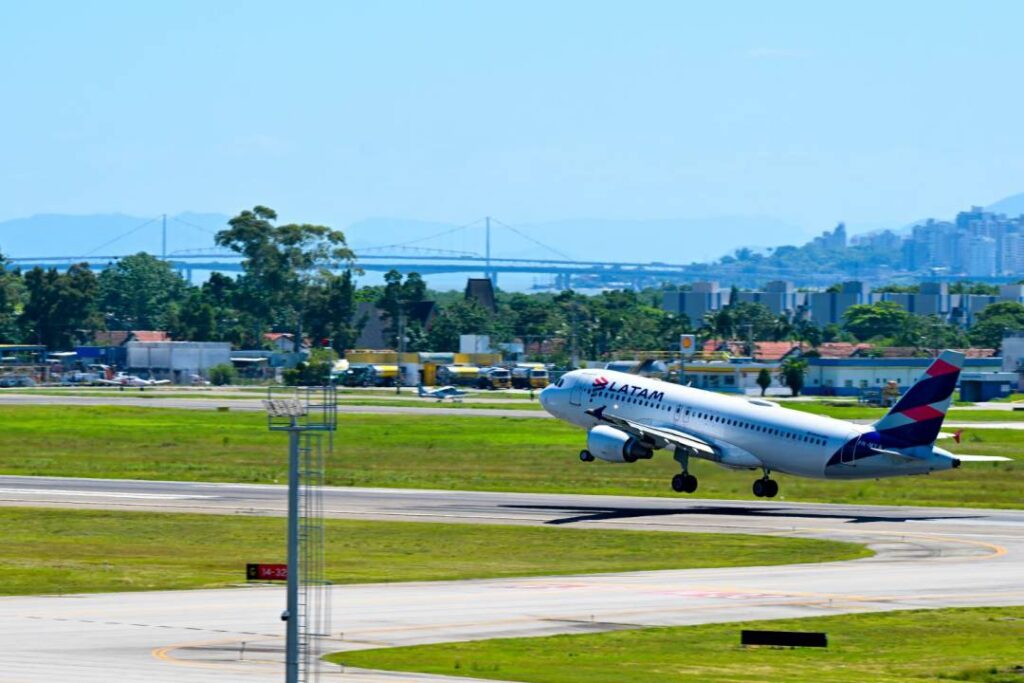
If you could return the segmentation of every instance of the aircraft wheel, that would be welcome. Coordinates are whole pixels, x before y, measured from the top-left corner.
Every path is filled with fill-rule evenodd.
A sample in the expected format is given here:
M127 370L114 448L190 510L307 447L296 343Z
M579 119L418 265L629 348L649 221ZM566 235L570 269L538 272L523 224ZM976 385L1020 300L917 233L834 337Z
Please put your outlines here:
M759 498L764 497L766 493L765 488L765 479L757 479L754 483L752 489L754 495Z
M765 497L769 498L773 498L778 494L779 488L778 482L774 480L767 480L765 483Z
M595 457L587 450L581 450L579 457L582 462L590 462L594 461Z
M696 491L698 486L698 481L696 477L687 473L681 473L674 476L672 480L672 489L678 493L692 493Z

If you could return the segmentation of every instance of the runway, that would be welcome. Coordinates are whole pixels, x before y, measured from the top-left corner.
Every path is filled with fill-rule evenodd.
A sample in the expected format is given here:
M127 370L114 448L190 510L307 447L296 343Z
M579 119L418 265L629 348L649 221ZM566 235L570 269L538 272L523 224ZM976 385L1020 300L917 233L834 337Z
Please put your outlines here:
M265 412L262 399L174 398L159 397L153 393L120 393L109 396L65 396L46 394L21 394L0 392L0 405L65 406L121 406L151 408L162 408L215 411ZM512 418L553 419L546 411L509 408L440 407L433 400L423 400L423 407L346 405L344 400L339 400L338 412L342 414L380 414L384 415L403 414L441 416L506 417ZM419 400L410 393L405 398L409 400Z
M75 406L119 406L197 410L218 410L262 413L265 409L261 399L175 398L158 397L152 393L146 395L134 395L129 392L113 394L109 396L63 396L47 394L27 394L0 392L0 405ZM423 407L346 405L344 400L339 400L338 410L340 414L416 415L537 419L554 419L546 411L509 408L438 407L433 401L424 401ZM956 414L951 415L951 420L944 423L944 429L1001 429L1024 430L1024 421L963 421L965 417L969 420L969 413L958 420ZM859 424L870 424L873 420L849 420ZM495 399L487 402L494 403L500 402ZM405 398L411 400L415 399L411 395ZM504 401L512 405L516 401ZM365 397L352 397L356 400Z
M1024 511L888 507L622 497L372 489L328 489L324 498L331 517L472 523L532 524L670 531L733 532L841 539L868 543L878 555L854 562L763 568L710 569L491 580L335 587L331 650L341 650L477 638L585 632L642 626L673 625L926 607L1024 604ZM0 671L14 683L82 681L144 680L151 683L279 680L282 589L261 587L224 590L0 599ZM272 486L14 477L0 477L0 504L89 507L261 515L283 513L284 489ZM353 681L436 680L442 679L346 674Z

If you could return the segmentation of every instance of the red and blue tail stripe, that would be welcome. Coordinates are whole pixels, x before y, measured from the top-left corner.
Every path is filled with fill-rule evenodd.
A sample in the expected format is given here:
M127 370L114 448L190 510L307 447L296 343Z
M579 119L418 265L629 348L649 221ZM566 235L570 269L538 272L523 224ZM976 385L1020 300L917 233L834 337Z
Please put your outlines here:
M965 357L961 352L946 350L930 365L923 376L912 386L874 427L883 447L899 448L930 445L934 443L940 431L942 423L952 401L952 396L958 381Z

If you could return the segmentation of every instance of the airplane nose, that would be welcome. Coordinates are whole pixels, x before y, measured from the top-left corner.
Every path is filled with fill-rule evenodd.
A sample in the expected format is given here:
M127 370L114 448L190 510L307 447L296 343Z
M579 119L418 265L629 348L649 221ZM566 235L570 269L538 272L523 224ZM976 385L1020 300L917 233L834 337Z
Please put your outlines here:
M554 390L553 385L549 385L540 392L539 396L539 400L543 408L550 411L550 406L552 398L552 394Z

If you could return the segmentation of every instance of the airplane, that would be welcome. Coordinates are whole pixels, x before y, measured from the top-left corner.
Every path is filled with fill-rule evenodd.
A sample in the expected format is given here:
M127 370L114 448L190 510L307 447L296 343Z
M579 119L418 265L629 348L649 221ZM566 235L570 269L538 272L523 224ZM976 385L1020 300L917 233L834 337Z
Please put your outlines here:
M436 398L439 402L443 402L446 398L450 398L454 402L461 402L463 398L469 393L451 385L444 386L428 390L422 385L418 385L418 396L422 398Z
M957 468L965 461L1010 461L1004 457L953 454L934 445L938 438L960 438L940 431L964 362L964 354L946 349L932 362L923 375L880 420L868 426L785 408L776 403L758 398L738 398L615 371L587 369L571 371L539 394L542 406L555 417L587 430L586 448L580 454L580 460L629 463L652 458L656 450L671 448L682 470L670 483L676 493L693 493L698 488L697 478L688 472L689 458L697 457L734 470L762 470L752 487L754 496L771 498L779 494L778 482L771 478L772 471L818 479L861 479L923 474Z
M96 382L107 385L118 386L123 389L127 387L133 388L137 388L141 391L148 387L170 384L171 380L154 380L142 378L134 375L129 375L119 371L112 379L97 379Z

